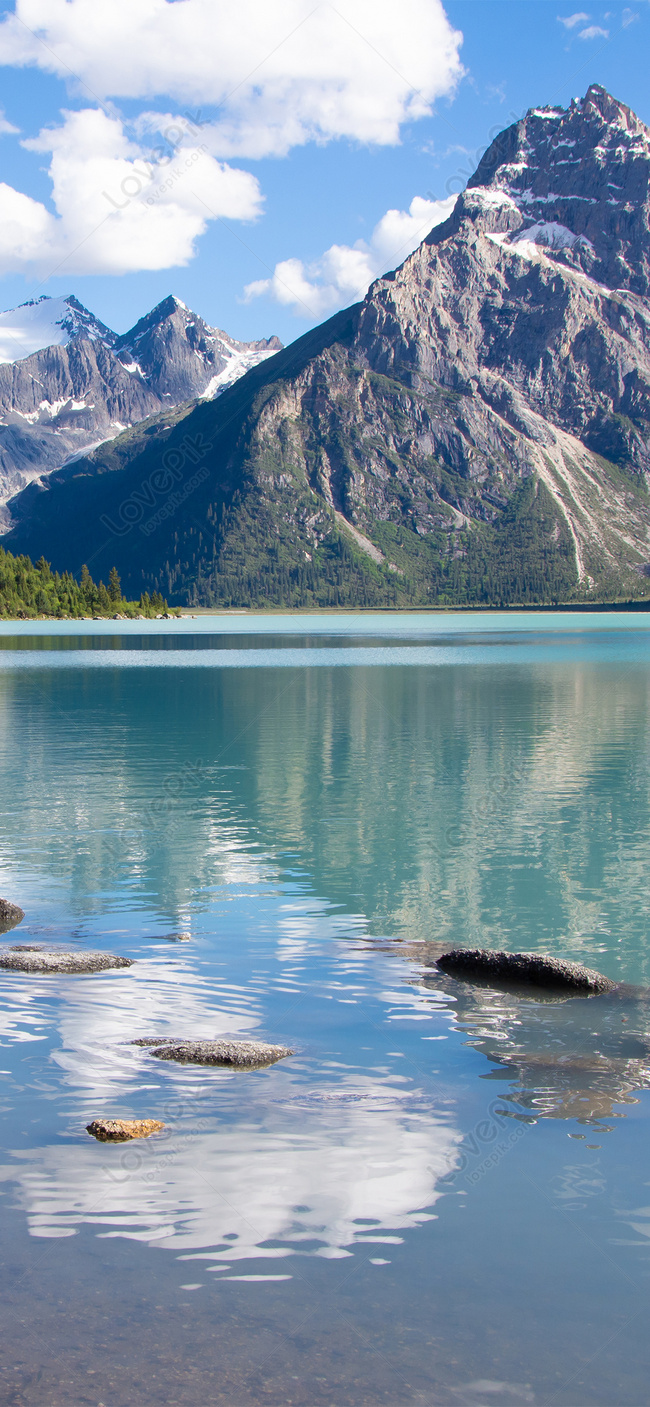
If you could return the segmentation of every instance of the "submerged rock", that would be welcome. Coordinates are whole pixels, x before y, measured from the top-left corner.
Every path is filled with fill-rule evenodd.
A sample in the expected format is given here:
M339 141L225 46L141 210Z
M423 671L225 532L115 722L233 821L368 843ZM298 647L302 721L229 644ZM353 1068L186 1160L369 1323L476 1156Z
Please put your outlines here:
M187 1063L252 1069L267 1066L294 1053L292 1049L282 1046L259 1042L232 1040L207 1040L191 1041L185 1040L178 1042L169 1041L152 1050L152 1054L161 1059ZM133 1043L141 1045L149 1044L149 1040L141 1040Z
M614 990L595 995L569 989L557 990L538 986L480 980L460 981L454 992L453 1015L465 1043L481 1053L489 1063L484 1074L497 1097L490 1108L500 1110L495 1126L506 1128L503 1118L576 1119L583 1124L597 1124L603 1120L622 1117L626 1106L635 1102L639 1091L650 1089L650 989L619 984ZM424 969L422 986L440 995L440 971Z
M488 981L530 984L548 988L563 989L587 995L614 991L617 984L601 974L576 963L538 954L510 953L486 949L455 949L439 957L436 964L441 970L459 978L476 978Z
M100 1141L106 1141L121 1142L133 1139L149 1137L153 1133L161 1130L165 1127L164 1123L154 1119L134 1120L101 1119L92 1121L87 1127L87 1132Z
M25 916L23 910L19 907L11 903L6 899L0 898L0 932L6 931L20 923Z
M93 973L113 969L130 967L133 960L99 951L47 951L34 947L18 946L0 952L0 968L17 971L43 973Z

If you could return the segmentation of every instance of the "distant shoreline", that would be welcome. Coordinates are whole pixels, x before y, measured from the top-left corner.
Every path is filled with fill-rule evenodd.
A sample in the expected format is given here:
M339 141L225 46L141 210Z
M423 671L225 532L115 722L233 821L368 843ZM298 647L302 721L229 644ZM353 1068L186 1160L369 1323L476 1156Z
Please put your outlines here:
M329 606L248 608L214 607L176 608L179 612L175 619L202 618L212 615L227 616L268 616L353 615L381 615L390 616L444 614L466 614L476 612L509 615L520 613L598 613L621 612L650 612L650 598L641 601L585 603L522 604L502 606L479 603L475 604L418 606L398 608L392 607L341 607Z

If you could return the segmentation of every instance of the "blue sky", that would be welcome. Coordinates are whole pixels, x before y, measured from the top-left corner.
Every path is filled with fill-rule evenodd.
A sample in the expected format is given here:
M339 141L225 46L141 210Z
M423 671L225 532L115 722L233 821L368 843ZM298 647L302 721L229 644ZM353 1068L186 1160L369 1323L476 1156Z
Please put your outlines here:
M0 142L0 307L8 308L33 296L73 293L114 329L123 331L171 291L210 322L245 340L277 333L286 343L334 310L363 294L369 278L402 261L463 185L492 137L531 106L567 103L598 81L650 123L648 2L616 7L549 3L545 0L430 0L273 0L239 0L236 6L204 0L18 0L0 5L0 104L4 112Z

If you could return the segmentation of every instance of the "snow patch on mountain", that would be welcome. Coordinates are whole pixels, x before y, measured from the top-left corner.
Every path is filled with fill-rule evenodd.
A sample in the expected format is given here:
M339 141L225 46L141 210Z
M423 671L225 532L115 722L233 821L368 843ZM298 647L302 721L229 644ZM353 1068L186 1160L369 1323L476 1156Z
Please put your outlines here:
M538 222L519 231L511 237L511 243L515 245L526 242L556 250L571 248L578 244L593 250L593 244L584 236L575 234L565 226L556 222Z
M30 300L16 308L0 313L0 363L20 361L50 346L66 346L73 338L78 337L101 341L107 346L111 346L115 339L114 334L98 320L72 296L54 298L43 295L35 300Z
M470 205L474 200L485 206L508 206L516 208L518 202L503 189L490 189L486 187L467 188L464 196L465 204Z
M199 399L204 400L213 400L255 365L276 354L277 348L272 348L266 351L233 352L226 365L219 374L212 377ZM228 348L223 344L223 353L227 352Z

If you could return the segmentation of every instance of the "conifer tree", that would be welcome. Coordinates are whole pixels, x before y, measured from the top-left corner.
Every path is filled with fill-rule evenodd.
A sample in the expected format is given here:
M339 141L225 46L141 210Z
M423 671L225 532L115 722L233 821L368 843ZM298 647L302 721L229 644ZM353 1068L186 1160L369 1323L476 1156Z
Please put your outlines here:
M105 614L110 613L113 604L109 595L106 587L103 582L99 582L98 601L100 613Z
M109 576L108 594L112 602L118 602L122 600L121 582L116 567L112 566Z

